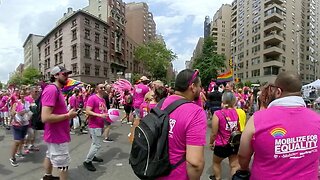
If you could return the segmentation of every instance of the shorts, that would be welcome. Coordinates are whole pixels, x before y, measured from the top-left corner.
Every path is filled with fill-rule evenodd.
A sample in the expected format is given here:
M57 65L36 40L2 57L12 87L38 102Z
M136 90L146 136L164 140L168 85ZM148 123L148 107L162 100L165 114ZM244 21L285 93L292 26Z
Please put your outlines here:
M13 126L13 134L14 140L19 141L24 140L27 133L28 125L24 126Z
M140 115L140 109L138 108L134 108L134 112L133 115L134 113L134 118L141 118Z
M215 146L214 149L214 154L219 157L222 158L226 158L232 155L237 155L239 148L239 146L231 147L231 145L227 144L229 145L221 146Z
M133 106L128 105L124 105L124 109L126 113L126 114L130 114L131 113L133 108L131 107Z
M9 116L9 112L1 112L1 118L8 118Z
M68 145L70 144L67 142L65 143L57 144L51 143L47 143L47 147L48 149L46 153L46 157L50 160L53 167L57 168L61 167L65 167L69 166L71 158L70 158Z

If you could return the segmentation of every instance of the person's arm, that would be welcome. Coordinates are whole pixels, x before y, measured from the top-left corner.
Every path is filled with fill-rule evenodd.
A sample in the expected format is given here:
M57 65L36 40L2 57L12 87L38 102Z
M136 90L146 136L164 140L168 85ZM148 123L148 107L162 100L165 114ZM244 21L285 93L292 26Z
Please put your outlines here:
M249 170L249 165L251 158L251 157L253 154L253 149L251 143L255 131L254 126L254 116L251 116L247 123L247 124L242 134L241 139L238 155L238 159L240 166L241 170Z
M186 151L187 171L189 179L190 180L199 180L204 168L205 161L204 160L204 148L203 146L199 146L187 145L186 150Z
M210 146L212 147L217 135L219 127L219 121L218 117L214 114L213 118L212 119L212 132L210 138Z
M55 108L47 106L43 106L42 109L41 114L41 118L43 123L54 123L62 121L67 119L71 119L75 117L77 114L72 108L68 113L64 114L53 114L53 109Z
M86 114L90 116L94 116L102 118L106 118L108 116L105 114L101 114L93 112L93 108L87 105L86 108Z

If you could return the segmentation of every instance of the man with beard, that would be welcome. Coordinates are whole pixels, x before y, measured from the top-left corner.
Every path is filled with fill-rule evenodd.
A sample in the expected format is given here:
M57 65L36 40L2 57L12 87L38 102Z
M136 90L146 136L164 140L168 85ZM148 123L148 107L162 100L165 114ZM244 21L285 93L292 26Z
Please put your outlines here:
M193 103L187 103L177 107L170 115L168 140L169 138L169 158L171 164L176 164L179 162L183 162L175 168L168 176L159 178L159 179L174 180L178 179L181 180L185 180L192 179L190 180L200 179L204 166L204 147L206 144L206 115L204 109ZM196 101L199 99L201 88L201 82L198 70L185 69L178 74L175 81L175 95L172 95L166 98L162 105L161 109L165 109L170 104L182 98L191 101Z
M318 170L320 145L318 140L320 136L320 116L315 112L307 108L301 94L302 82L299 74L286 71L279 73L274 83L266 87L266 97L263 99L268 105L267 109L255 112L250 118L242 135L240 147L238 155L240 165L242 170L248 171L251 158L254 152L253 162L250 179L274 179L283 180L292 178L301 180L318 179ZM239 175L244 171L238 171Z
M55 66L51 71L51 75L50 80L52 84L46 86L43 91L41 98L42 109L41 114L42 122L45 123L44 132L44 140L46 143L48 149L46 153L46 157L44 161L45 174L42 180L46 180L57 179L64 180L68 179L68 167L70 162L70 158L68 146L70 141L70 133L69 120L75 117L77 114L73 108L68 113L66 102L61 90L67 83L68 76L72 72L67 70L62 66ZM60 173L59 177L52 176L52 167L59 169Z

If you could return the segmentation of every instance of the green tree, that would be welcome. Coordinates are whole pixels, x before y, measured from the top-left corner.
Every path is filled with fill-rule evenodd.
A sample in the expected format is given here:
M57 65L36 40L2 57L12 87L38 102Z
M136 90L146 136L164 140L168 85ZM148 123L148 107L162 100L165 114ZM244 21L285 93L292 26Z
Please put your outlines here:
M250 81L246 81L244 84L245 86L250 87L251 87L252 82Z
M15 84L13 85L20 86L22 83L22 77L20 73L15 72L15 73L11 75L8 81L8 85Z
M22 84L27 85L33 85L37 83L41 77L41 76L40 72L37 69L30 67L28 68L27 68L23 71L22 76Z
M151 41L136 48L134 54L137 59L144 64L144 66L146 69L151 75L153 79L159 79L164 81L166 78L167 70L171 62L177 58L176 54L171 50L166 48L166 45L158 41Z
M213 37L209 37L204 39L204 42L202 54L194 60L193 67L194 69L198 69L200 70L200 74L201 80L203 85L207 86L210 82L212 78L216 78L218 74L218 70L220 70L225 67L225 56L221 55L215 53L216 47Z

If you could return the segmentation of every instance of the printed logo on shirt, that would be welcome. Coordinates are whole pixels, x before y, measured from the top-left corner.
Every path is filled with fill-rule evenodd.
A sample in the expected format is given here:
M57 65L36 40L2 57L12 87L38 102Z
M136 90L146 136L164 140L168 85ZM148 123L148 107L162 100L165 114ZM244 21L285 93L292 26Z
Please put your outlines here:
M237 121L228 121L228 125L226 122L226 126L225 130L230 131L236 128L237 126ZM229 126L230 124L230 128Z
M176 123L176 120L172 119L170 119L169 122L170 129L169 130L169 137L172 138L173 138L173 129Z
M134 91L139 94L142 93L142 89L138 88Z
M288 158L293 159L297 159L305 157L305 155L315 153L317 153L317 139L318 139L317 135L311 135L292 137L285 137L287 133L287 130L283 128L279 127L278 127L271 130L270 133L274 138L275 142L274 147L275 152L274 154L274 158L281 158L283 159Z

